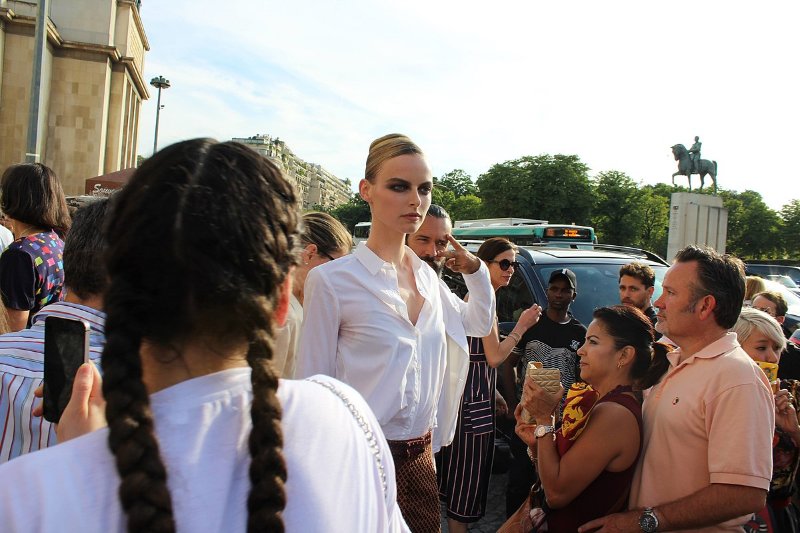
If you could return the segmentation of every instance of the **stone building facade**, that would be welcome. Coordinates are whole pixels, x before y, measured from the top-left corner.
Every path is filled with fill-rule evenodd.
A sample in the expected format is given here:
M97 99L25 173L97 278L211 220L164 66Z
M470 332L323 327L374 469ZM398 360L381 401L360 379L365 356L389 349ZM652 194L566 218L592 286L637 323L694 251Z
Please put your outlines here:
M144 57L149 46L139 14L139 1L132 0L51 0L47 31L47 45L44 53L41 84L42 94L39 117L38 160L53 169L61 177L66 195L82 194L87 178L135 166L140 108L142 101L150 97L143 77ZM38 0L0 0L0 168L25 161L27 144L36 21Z
M283 141L265 134L244 138L235 138L231 140L250 146L263 155L277 162L283 170L287 178L291 181L302 196L302 207L307 210L312 209L317 205L329 209L348 202L352 195L351 181L338 178L317 164L306 162L296 156Z

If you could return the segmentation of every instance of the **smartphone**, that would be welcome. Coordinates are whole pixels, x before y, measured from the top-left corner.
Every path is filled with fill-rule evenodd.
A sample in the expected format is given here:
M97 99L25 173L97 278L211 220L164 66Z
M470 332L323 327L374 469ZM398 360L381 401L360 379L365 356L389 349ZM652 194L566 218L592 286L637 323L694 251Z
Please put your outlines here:
M50 316L45 321L44 366L44 379L43 402L44 418L48 421L54 423L58 422L70 398L75 375L79 367L85 362L89 362L89 340L90 324L84 320L73 319Z

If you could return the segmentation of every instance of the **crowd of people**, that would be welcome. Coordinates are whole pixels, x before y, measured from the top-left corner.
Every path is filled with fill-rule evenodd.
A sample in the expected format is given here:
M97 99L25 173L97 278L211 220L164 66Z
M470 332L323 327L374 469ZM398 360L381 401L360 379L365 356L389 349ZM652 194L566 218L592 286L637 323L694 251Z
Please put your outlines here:
M630 263L619 270L619 300L595 310L590 325L582 324L569 312L581 282L569 268L554 270L547 281L547 301L521 311L511 332L499 331L495 292L508 285L517 268L517 246L503 238L487 239L473 255L451 236L452 223L444 208L431 204L432 176L423 151L409 137L391 133L372 142L358 192L372 210L370 238L354 249L348 230L327 213L300 213L297 194L274 163L241 144L198 139L170 145L144 162L121 192L81 207L70 217L57 176L41 164L13 165L2 175L0 203L12 236L0 258L0 289L3 303L0 342L0 521L3 531L249 531L438 532L444 514L449 532L465 531L485 514L497 435L508 440L511 451L503 532L800 531L800 515L795 504L800 445L797 401L800 355L789 353L782 325L787 306L780 294L746 283L742 261L698 245L681 249L663 278L661 294L654 303L655 274L646 264ZM57 426L41 418L45 320L50 316L85 320L90 326L90 361L77 370L70 400ZM459 299L441 279L445 268L462 276L469 294ZM553 390L530 376L533 366L559 371Z

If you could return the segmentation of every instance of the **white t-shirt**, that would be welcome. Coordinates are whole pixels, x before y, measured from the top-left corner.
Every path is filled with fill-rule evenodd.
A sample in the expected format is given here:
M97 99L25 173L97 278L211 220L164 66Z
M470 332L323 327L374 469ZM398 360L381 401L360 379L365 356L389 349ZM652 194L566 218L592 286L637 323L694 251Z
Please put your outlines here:
M282 515L287 531L310 532L408 532L396 502L395 474L392 458L375 419L360 396L348 386L322 375L310 379L334 385L360 415L363 426L373 434L369 438L344 401L318 382L281 380L278 393L282 407L283 453L287 466L287 505ZM246 530L246 501L250 486L248 477L251 389L249 368L237 368L185 381L150 396L162 458L166 464L175 520L178 532L242 532ZM0 529L5 532L102 532L125 531L125 520L118 498L119 477L107 443L107 428L44 450L25 455L0 466Z
M14 241L14 237L11 231L4 226L0 224L0 254Z

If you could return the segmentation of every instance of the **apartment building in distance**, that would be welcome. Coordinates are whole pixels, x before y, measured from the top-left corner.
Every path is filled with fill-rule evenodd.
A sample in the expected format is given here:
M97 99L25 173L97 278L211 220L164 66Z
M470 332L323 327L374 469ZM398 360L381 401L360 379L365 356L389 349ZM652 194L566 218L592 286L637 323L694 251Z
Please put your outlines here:
M37 160L55 170L67 195L83 194L85 179L136 166L136 152L141 102L149 98L147 83L143 78L144 58L150 47L139 14L139 0L50 0L50 13L46 18L46 45L43 51L40 90L34 94L32 87L36 25L40 0L0 0L0 169L26 161L31 100L38 97L39 108L36 146L33 153Z
M244 138L235 138L231 140L247 145L279 164L287 177L301 194L303 210L309 210L317 206L330 209L348 202L352 195L351 181L338 178L317 164L306 162L295 155L283 141L265 134Z

